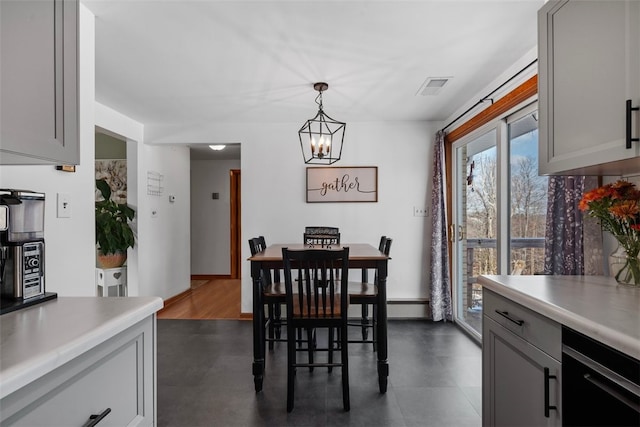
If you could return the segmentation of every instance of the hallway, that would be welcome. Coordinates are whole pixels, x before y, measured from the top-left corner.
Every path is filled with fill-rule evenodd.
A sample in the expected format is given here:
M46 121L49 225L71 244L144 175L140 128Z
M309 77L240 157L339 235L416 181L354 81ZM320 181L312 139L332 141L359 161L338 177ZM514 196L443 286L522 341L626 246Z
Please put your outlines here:
M240 319L241 279L211 279L209 280L191 280L191 289L165 304L164 308L158 312L157 319L164 319Z

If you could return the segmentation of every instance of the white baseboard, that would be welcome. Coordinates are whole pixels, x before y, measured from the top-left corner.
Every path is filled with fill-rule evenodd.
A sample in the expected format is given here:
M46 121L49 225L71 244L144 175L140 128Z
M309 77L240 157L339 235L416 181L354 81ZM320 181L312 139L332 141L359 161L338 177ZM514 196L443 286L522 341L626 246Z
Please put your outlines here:
M429 307L429 302L425 299L390 299L387 304L387 317L390 319L411 319L415 318L420 319L430 319L431 315ZM361 310L360 305L350 305L348 314L350 318L359 318L361 315ZM371 307L369 310L369 315L371 315Z

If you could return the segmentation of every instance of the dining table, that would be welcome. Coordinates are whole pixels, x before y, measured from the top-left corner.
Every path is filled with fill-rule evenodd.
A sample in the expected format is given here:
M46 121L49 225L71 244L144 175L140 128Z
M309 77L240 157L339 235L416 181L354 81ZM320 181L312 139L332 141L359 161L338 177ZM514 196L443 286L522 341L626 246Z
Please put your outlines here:
M387 293L386 289L389 257L372 245L364 243L347 243L322 247L318 245L307 245L300 243L280 243L270 245L264 250L255 254L248 259L251 264L251 275L253 283L253 353L254 359L252 367L255 391L259 393L262 389L265 371L265 319L261 273L263 268L274 269L284 269L282 249L287 248L291 250L312 249L339 250L345 247L349 247L349 269L375 269L377 273L377 320L376 324L377 354L377 369L379 389L380 393L385 393L387 388L389 369L388 364L387 325Z

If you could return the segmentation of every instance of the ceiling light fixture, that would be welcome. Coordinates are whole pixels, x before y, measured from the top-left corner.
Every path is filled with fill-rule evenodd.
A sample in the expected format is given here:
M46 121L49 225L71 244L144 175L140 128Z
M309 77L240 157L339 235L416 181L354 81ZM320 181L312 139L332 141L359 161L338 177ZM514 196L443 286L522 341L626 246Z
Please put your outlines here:
M227 146L222 144L217 144L215 145L209 145L209 148L215 151L219 151L224 149Z
M323 112L322 93L328 89L328 84L323 82L318 82L313 85L314 89L319 92L315 101L319 107L318 112L314 118L307 120L298 132L303 156L305 163L310 164L321 164L330 165L340 160L342 151L346 123L340 122L333 119Z

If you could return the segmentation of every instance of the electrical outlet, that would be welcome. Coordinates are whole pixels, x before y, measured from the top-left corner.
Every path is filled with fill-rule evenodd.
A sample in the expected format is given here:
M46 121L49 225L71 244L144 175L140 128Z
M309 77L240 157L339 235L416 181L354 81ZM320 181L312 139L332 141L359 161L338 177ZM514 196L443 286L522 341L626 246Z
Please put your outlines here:
M414 206L414 216L419 217L425 217L429 216L429 211L427 207L420 207Z

